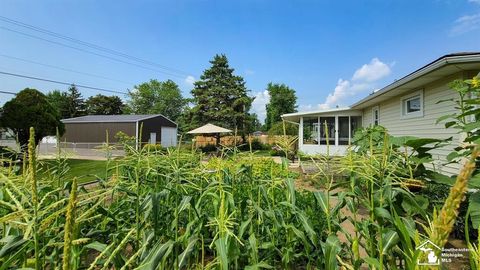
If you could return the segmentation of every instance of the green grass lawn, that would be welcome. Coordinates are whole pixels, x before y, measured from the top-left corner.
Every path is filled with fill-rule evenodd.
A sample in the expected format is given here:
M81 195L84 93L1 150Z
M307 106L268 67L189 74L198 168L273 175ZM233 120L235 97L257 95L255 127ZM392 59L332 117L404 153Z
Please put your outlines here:
M97 179L96 175L97 176L103 178L105 177L105 172L107 161L103 160L93 160L71 159L67 159L67 163L69 167L69 169L66 175L66 179L69 180L77 177L79 183L83 183L93 181ZM41 160L40 165L41 171L39 175L41 177L48 177L47 170L55 165L55 160ZM114 166L114 162L112 162L110 166Z

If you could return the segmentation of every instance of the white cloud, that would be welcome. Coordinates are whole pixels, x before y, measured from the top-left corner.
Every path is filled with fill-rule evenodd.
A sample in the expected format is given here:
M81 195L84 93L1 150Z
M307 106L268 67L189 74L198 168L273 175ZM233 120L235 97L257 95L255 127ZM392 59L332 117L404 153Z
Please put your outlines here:
M459 18L455 21L453 26L450 31L450 34L453 36L463 34L480 28L480 13L475 14L471 15L466 15ZM480 0L476 2L480 3Z
M468 2L476 4L480 4L480 0L468 0Z
M347 80L339 79L335 88L333 92L328 95L325 102L323 104L319 104L319 108L322 109L327 109L336 104L338 104L338 100L339 101L344 98L351 93L349 93L349 88L351 87L351 83Z
M369 82L376 81L387 76L391 73L391 71L390 67L386 64L382 62L377 58L373 58L370 63L366 64L365 64L360 68L356 70L352 78L352 80L356 81L360 81L361 80Z
M256 92L254 101L252 103L252 111L257 114L260 123L263 123L266 117L266 107L265 107L269 102L270 98L269 94L267 90L266 90L262 92Z
M335 88L333 92L328 95L324 103L318 105L318 109L327 109L342 104L343 101L348 98L354 96L359 93L372 87L367 83L353 83L348 80L339 79Z
M373 58L368 64L365 64L354 72L351 80L345 80L340 78L337 82L337 84L333 91L327 97L324 103L319 104L315 107L319 109L328 109L337 106L344 106L344 101L369 89L373 89L375 85L375 82L388 76L391 72L391 68L395 63L388 65L384 63L377 58ZM313 107L310 104L303 107Z
M184 81L186 85L187 84L189 86L193 87L194 83L197 80L192 76L190 75L186 77Z

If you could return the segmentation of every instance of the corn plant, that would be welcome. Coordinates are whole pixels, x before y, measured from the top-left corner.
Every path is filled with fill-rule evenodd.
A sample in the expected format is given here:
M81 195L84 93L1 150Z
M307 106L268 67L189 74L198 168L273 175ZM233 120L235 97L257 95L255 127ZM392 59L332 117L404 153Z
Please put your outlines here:
M412 191L411 182L422 183L436 176L424 165L432 161L430 151L445 144L445 141L407 137L395 138L378 127L356 134L356 146L343 158L324 157L317 162L319 173L312 177L324 184L319 190L304 190L296 186L300 173L290 170L286 159L280 165L270 158L258 157L252 152L240 152L236 146L221 149L219 156L207 159L195 149L142 147L141 142L124 141L123 148L128 155L118 160L109 156L105 171L96 185L87 188L74 179L67 179L65 157L59 152L52 170L40 177L32 138L22 170L18 172L8 166L0 168L0 269L30 268L43 269L357 269L365 267L373 269L415 269L420 255L416 248L427 237L432 236L439 245L443 245L457 214L457 208L477 168L476 140L471 140L463 152L474 153L440 212L432 214L427 211L428 199ZM286 156L293 154L294 138L279 142ZM468 241L472 251L472 266L479 266L478 244ZM112 146L106 143L105 150L110 151ZM477 129L473 128L470 135L475 136ZM468 214L476 215L473 208Z

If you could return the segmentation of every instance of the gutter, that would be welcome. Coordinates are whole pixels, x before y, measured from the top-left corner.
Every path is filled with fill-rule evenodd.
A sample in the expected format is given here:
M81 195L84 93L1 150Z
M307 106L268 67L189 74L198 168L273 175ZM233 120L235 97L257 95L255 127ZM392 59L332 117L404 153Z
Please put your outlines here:
M300 125L300 123L295 122L283 119L283 115L282 118L282 120L285 122L293 124Z

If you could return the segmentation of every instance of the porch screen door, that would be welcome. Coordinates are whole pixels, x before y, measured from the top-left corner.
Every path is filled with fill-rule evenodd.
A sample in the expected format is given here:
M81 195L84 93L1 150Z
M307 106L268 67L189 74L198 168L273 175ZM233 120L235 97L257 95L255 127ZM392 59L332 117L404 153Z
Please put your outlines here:
M348 145L349 143L349 117L347 116L339 116L338 119L338 126L339 124L338 131L338 144L341 145Z
M332 146L335 145L335 117L320 117L320 145L327 145L327 134L328 136L328 144Z

